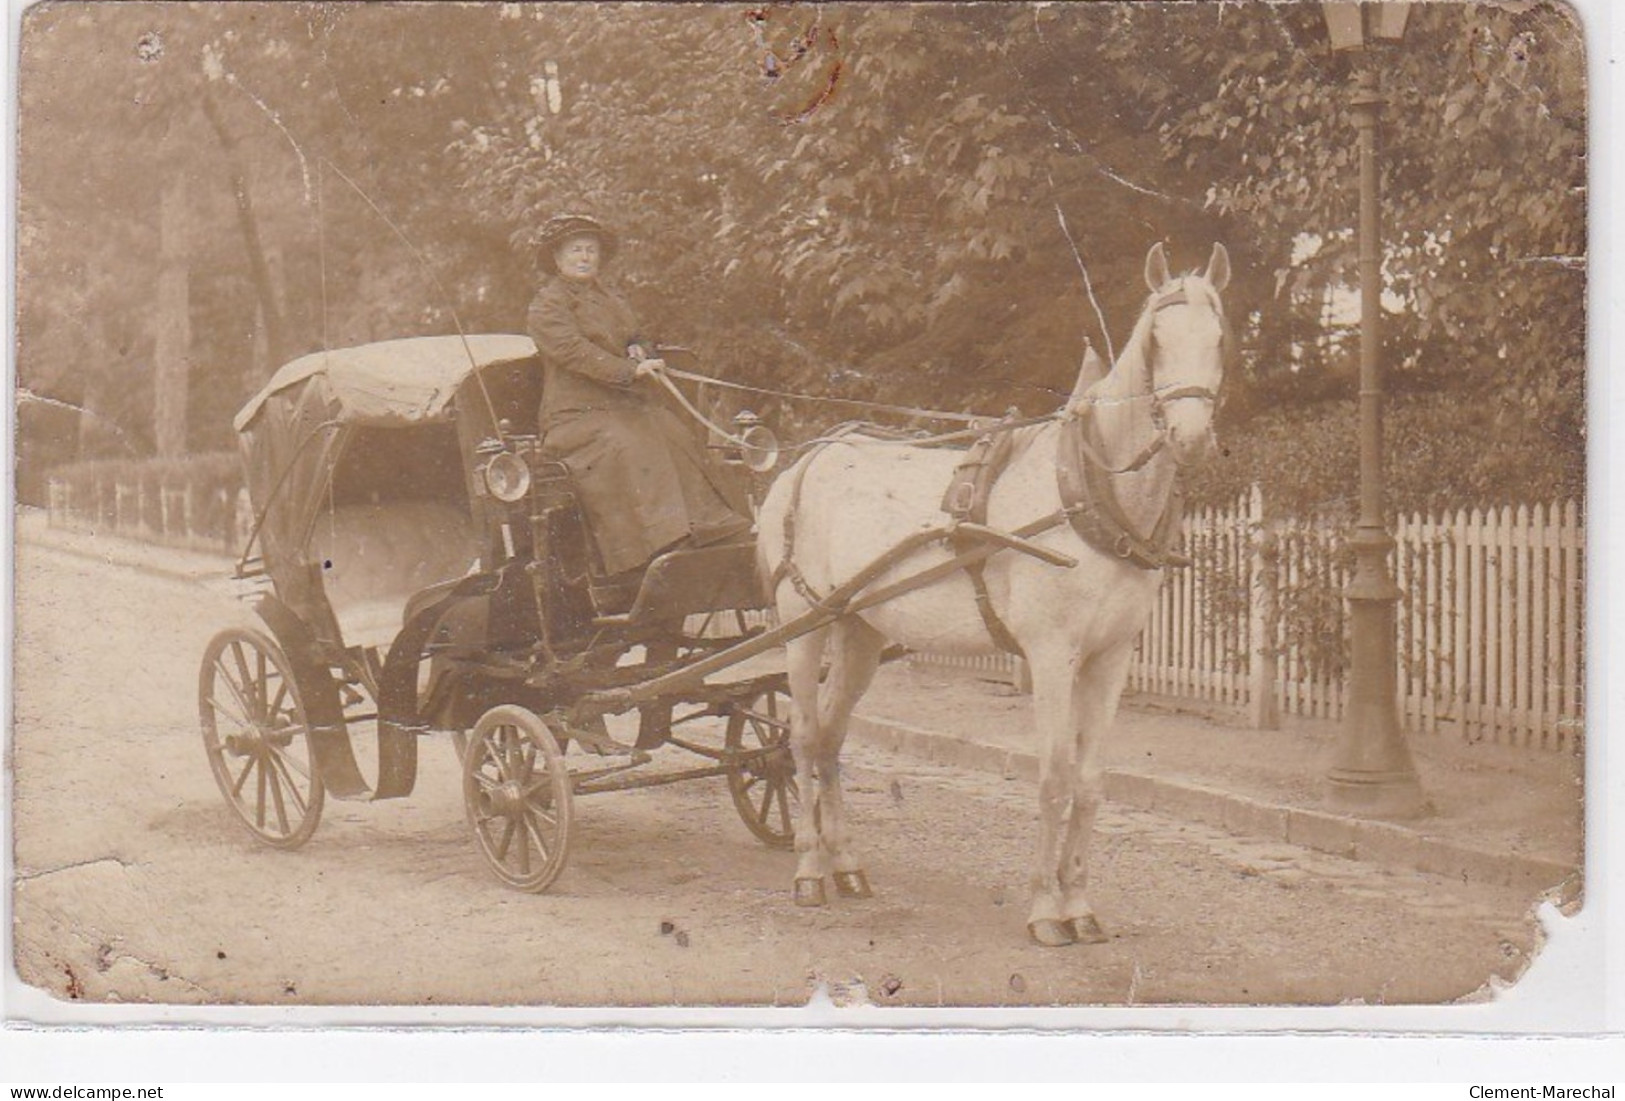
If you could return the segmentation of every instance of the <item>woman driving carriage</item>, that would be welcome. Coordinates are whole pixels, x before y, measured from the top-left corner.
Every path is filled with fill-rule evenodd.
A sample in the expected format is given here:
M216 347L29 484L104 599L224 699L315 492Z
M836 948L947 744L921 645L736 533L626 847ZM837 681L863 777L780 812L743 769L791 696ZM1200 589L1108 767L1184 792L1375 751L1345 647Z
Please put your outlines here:
M661 400L663 395L652 377L664 368L663 360L646 355L638 336L638 322L629 305L598 282L599 267L616 252L617 240L602 224L585 215L565 214L548 220L540 237L541 265L548 274L530 305L526 326L545 364L540 424L545 452L569 467L610 590L635 580L651 557L680 543L704 546L743 536L751 527L745 508L709 471L699 444Z

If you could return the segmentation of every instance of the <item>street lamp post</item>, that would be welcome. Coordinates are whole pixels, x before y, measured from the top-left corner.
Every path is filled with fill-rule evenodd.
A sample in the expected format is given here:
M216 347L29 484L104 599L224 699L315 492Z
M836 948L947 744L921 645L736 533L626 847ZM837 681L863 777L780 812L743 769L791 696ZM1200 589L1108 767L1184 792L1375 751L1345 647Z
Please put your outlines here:
M1415 817L1428 809L1398 718L1396 645L1397 607L1401 594L1390 571L1389 557L1396 544L1386 529L1382 410L1383 370L1380 327L1381 259L1378 158L1380 116L1384 103L1367 46L1380 41L1398 42L1404 33L1408 3L1323 3L1333 49L1358 51L1356 86L1350 102L1358 135L1360 176L1359 271L1361 301L1360 414L1360 505L1358 522L1350 541L1356 557L1355 575L1345 591L1351 623L1351 661L1347 708L1337 752L1327 777L1331 804L1341 809L1373 816Z

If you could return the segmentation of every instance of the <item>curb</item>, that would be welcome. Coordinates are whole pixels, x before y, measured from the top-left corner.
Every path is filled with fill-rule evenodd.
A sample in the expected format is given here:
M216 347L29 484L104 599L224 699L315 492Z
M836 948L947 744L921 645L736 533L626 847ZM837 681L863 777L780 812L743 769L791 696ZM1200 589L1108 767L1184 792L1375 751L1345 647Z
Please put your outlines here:
M1487 885L1557 892L1563 904L1580 896L1581 871L1559 861L1474 848L1399 824L1271 803L1212 787L1128 770L1109 769L1104 772L1104 798L1118 805L1202 824L1235 835L1290 844L1333 855ZM989 773L1009 779L1037 781L1038 763L1036 754L969 742L946 734L853 714L848 732L867 744L935 764Z
M28 543L75 557L108 565L129 568L175 580L195 584L225 580L231 568L231 560L223 556L216 560L198 551L182 550L89 531L18 524L13 531L16 543Z

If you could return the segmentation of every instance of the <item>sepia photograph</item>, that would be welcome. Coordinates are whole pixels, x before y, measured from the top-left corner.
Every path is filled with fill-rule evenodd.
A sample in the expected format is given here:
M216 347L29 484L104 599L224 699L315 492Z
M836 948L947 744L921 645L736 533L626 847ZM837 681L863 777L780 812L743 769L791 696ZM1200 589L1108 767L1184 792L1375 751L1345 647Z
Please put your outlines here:
M49 0L17 21L9 968L39 1020L94 1007L866 1008L865 1025L920 1011L1176 1007L1437 1007L1462 1016L1517 991L1559 923L1587 911L1587 79L1587 29L1562 0L1434 2L424 3Z

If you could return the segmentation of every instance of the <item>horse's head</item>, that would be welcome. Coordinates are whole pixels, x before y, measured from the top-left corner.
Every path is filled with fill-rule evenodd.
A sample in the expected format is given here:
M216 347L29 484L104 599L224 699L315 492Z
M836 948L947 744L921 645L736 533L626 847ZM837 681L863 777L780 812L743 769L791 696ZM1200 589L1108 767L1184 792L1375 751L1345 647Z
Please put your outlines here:
M1171 277L1161 243L1152 247L1146 260L1145 279L1152 293L1136 333L1144 332L1143 349L1153 416L1176 462L1183 467L1202 461L1211 447L1213 418L1230 338L1220 297L1230 278L1229 256L1223 245L1215 243L1205 272Z

